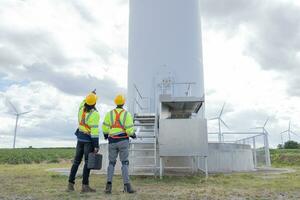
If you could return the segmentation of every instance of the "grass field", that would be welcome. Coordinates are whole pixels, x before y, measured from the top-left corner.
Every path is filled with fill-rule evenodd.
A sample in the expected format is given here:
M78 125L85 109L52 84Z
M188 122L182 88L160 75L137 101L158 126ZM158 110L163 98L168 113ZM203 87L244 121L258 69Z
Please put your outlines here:
M279 167L282 166L299 166L300 168L300 149L272 149L271 151L270 149L272 163L274 167L275 166Z
M0 149L0 164L25 164L40 163L44 162L49 163L58 163L63 160L71 160L74 155L74 148L45 148L41 149L28 148L24 149ZM283 149L270 149L272 165L279 167L282 166L300 166L300 149L293 149L289 150Z
M61 200L70 199L134 199L203 199L207 200L212 199L218 199L222 200L231 199L235 200L250 199L275 199L300 199L300 166L295 155L300 151L272 151L272 160L276 166L288 166L296 171L295 172L283 174L252 173L222 174L211 175L206 181L203 176L185 177L166 177L162 180L157 179L150 177L132 177L132 182L139 193L133 195L123 194L121 177L116 176L113 187L113 195L106 195L103 193L105 182L105 176L101 175L91 175L91 186L97 188L97 193L93 194L82 194L79 192L81 179L79 176L76 186L77 191L70 193L65 192L67 181L67 177L56 173L47 171L47 169L52 168L70 167L71 163L69 159L73 156L74 150L70 149L53 149L41 150L52 156L42 156L36 153L40 159L33 159L37 149L30 149L33 162L39 162L39 164L18 164L20 165L4 164L0 164L0 199L63 199ZM8 150L0 150L0 158L2 163L9 162L2 159L3 151L10 151ZM64 162L56 163L50 163L55 161L64 160ZM15 151L10 155L15 155L19 151ZM32 162L27 157L27 162ZM287 159L290 154L292 158ZM18 161L15 163L23 163Z
M0 164L25 164L40 163L44 162L49 163L58 163L63 160L70 160L73 158L74 154L74 148L46 148L40 149L28 148L26 149L0 149Z

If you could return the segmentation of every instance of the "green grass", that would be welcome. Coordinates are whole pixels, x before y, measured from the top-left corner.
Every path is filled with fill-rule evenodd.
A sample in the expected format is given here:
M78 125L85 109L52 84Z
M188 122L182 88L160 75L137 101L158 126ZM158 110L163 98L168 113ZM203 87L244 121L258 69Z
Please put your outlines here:
M50 163L57 163L61 161L62 160L69 160L73 158L74 154L74 148L48 148L38 149L28 148L26 149L0 149L0 164L28 164L45 162Z
M300 149L271 149L270 152L271 156L272 166L282 167L286 166L288 167L299 166L300 168Z
M122 181L120 176L115 176L113 184L113 195L108 195L104 194L104 190L106 177L103 175L91 175L90 185L98 190L96 194L80 194L81 177L77 178L76 191L70 193L65 191L67 183L67 177L46 170L50 168L65 167L70 167L71 163L59 164L43 164L33 164L29 165L25 164L15 165L0 165L0 199L45 199L49 200L56 199L69 200L80 199L123 199L135 199L140 200L147 199L151 200L156 199L197 199L224 200L239 199L243 200L250 199L268 200L279 199L300 199L300 168L297 168L295 172L288 174L243 173L229 174L226 175L222 174L211 175L206 181L203 176L183 177L166 177L162 180L151 177L139 176L141 177L132 177L132 184L137 190L137 194L123 194L122 189Z
M50 168L71 168L71 160L74 156L75 150L71 148L59 149L18 149L12 150L4 149L0 149L0 199L60 199L64 200L69 199L149 199L202 199L213 200L218 199L222 200L237 199L256 199L260 200L267 199L300 199L300 173L299 150L271 150L271 154L273 166L286 167L291 167L297 171L283 174L251 173L220 174L212 175L206 180L203 176L183 177L166 177L162 180L151 177L140 176L132 177L132 183L139 193L132 195L122 193L122 180L120 176L114 177L113 190L113 195L108 196L103 193L106 177L103 175L91 175L91 186L97 189L97 194L80 194L81 177L77 178L76 192L70 193L65 192L68 177L46 170ZM58 162L63 160L65 162Z
M0 164L28 164L45 162L48 163L57 163L63 160L71 160L73 157L75 152L74 148L45 148L41 149L0 149ZM300 166L300 149L287 150L285 149L271 149L271 160L273 166Z

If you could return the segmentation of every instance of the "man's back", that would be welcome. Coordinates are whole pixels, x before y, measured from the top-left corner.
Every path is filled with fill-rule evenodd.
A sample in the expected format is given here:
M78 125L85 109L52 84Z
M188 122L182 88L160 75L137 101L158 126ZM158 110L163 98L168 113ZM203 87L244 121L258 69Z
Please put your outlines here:
M102 128L104 136L108 138L110 142L117 142L122 140L127 139L134 134L134 127L132 115L127 111L121 107L117 107L106 114L103 124Z

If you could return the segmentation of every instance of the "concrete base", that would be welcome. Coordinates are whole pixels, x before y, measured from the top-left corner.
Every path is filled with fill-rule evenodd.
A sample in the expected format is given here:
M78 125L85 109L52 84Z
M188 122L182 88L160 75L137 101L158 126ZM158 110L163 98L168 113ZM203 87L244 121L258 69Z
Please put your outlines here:
M208 148L209 152L208 161L208 170L210 173L221 172L233 172L250 171L254 170L253 154L250 145L237 144L223 143L209 143Z
M253 156L251 147L249 145L226 143L208 143L208 173L223 173L236 172L253 171L254 169ZM164 157L165 174L175 175L176 173L181 174L189 174L199 171L203 171L205 168L205 164L204 159L199 158L196 162L197 162L197 167L196 171L193 167L193 158L189 157ZM130 164L130 174L139 174L143 175L153 174L155 171L158 175L159 169L159 159L156 160L156 164L157 168L153 167L148 167L138 168L142 165L145 166L150 165L154 165L154 159L150 159L153 155L153 151L144 150L146 151L132 151L129 158ZM105 173L108 165L108 144L101 144L100 151L103 155L103 165L102 169ZM150 143L142 143L136 142L131 144L131 149L153 149L154 144ZM120 163L118 160L116 167L116 173L120 173ZM157 151L159 156L158 149Z

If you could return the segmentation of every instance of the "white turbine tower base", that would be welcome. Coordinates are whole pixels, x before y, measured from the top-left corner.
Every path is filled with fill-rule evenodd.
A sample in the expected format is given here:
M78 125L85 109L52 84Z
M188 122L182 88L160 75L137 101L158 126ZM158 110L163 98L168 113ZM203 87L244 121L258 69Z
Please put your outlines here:
M13 147L14 150L16 146L16 141L17 133L19 118L24 115L29 113L32 111L23 112L19 112L16 108L11 101L7 100L10 105L12 108L13 112L12 114L16 116L16 119L14 132Z

